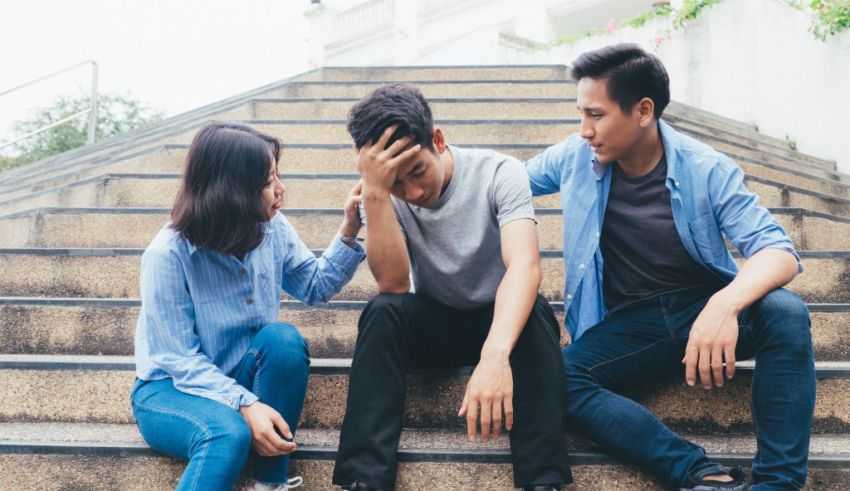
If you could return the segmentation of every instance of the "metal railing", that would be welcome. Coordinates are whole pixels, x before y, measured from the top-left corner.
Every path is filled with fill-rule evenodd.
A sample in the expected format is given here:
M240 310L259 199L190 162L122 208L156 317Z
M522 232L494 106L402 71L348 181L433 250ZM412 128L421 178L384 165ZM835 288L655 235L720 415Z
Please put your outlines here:
M91 64L92 68L92 79L90 99L90 105L88 109L84 110L43 127L8 142L0 144L1 149L19 142L57 126L86 114L88 113L87 144L94 143L97 115L97 95L98 73L98 64L92 60L87 60L30 81L12 88L0 92L1 97L34 84L84 65Z

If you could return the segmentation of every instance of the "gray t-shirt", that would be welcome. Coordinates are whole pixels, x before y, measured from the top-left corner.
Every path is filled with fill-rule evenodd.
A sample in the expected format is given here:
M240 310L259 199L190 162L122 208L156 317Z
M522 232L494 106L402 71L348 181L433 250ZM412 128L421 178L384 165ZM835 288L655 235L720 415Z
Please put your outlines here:
M529 182L522 163L514 158L491 150L461 148L450 146L449 150L454 160L454 170L450 182L434 208L418 207L392 197L394 208L406 239L415 292L454 308L471 309L494 302L497 289L506 270L501 256L500 227L516 219L535 219Z

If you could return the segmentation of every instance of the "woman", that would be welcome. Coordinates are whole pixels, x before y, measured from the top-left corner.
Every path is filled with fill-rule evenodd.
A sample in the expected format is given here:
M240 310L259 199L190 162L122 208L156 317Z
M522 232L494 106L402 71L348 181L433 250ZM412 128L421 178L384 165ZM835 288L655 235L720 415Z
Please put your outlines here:
M191 146L180 190L171 213L171 221L159 232L142 256L141 285L142 306L135 337L137 381L131 396L133 412L142 435L151 448L189 461L176 489L183 490L232 490L252 448L256 454L248 490L284 490L300 485L301 478L287 479L288 455L298 447L293 438L305 397L309 362L307 344L293 325L278 322L281 289L307 305L327 301L349 281L365 254L354 239L361 226L357 209L360 187L356 185L346 200L343 223L328 249L318 258L304 245L281 212L284 190L276 172L280 146L277 140L238 123L210 123L198 132Z

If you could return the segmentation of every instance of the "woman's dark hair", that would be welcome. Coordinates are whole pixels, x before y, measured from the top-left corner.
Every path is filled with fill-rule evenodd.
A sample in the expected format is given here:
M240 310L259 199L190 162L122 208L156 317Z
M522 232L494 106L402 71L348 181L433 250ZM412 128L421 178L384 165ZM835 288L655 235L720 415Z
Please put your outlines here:
M227 122L212 122L203 127L195 136L188 153L182 183L171 212L172 227L196 247L241 257L261 244L264 237L263 222L269 221L262 200L262 190L267 182L273 158L276 167L279 158L280 142L275 138L242 124Z
M398 128L388 142L387 147L398 139L410 135L413 144L420 144L424 149L433 150L433 122L430 107L420 91L415 87L402 84L391 84L380 87L353 106L349 113L347 128L354 141L356 148L361 148L369 142L378 140L387 127L398 124Z
M636 44L623 43L609 46L582 54L573 63L571 69L571 78L577 82L584 77L607 80L607 92L610 99L618 103L623 113L628 114L633 106L644 97L650 98L654 103L654 117L659 119L670 100L669 77L661 61L655 56L646 52Z

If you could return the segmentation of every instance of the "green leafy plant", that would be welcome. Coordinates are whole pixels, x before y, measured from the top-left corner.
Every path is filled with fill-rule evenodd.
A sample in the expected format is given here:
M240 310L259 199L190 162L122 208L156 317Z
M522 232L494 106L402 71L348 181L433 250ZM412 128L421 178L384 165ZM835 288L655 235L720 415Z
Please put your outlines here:
M95 130L96 140L107 138L130 130L148 125L162 119L164 114L126 95L104 94L98 96L98 112ZM85 145L87 136L87 118L82 116L24 140L13 146L17 156L5 163L7 166L20 165L41 159ZM35 110L31 117L17 122L12 125L13 134L23 135L49 125L64 118L83 111L90 106L89 97L73 97L64 95L58 97L50 106Z
M814 37L822 41L843 31L850 28L850 0L813 0L809 2L808 6L812 13L812 23L809 28Z

